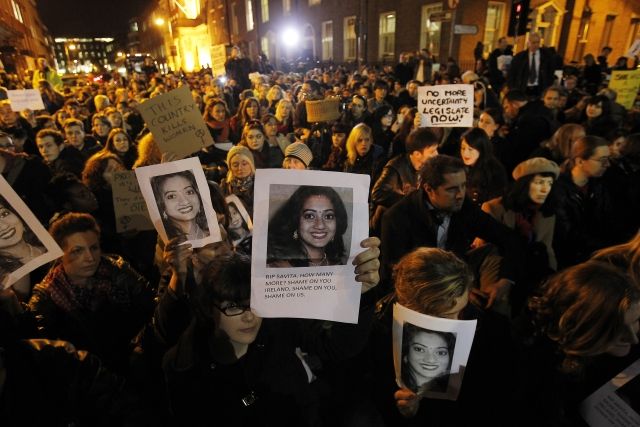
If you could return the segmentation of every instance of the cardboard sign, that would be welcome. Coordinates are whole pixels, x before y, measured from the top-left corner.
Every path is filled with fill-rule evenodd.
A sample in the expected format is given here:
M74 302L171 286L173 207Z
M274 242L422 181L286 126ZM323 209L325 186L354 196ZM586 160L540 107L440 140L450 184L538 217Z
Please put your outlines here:
M138 182L134 171L121 171L113 173L113 181L112 185L113 199L116 223L116 231L119 233L131 231L153 230L154 226L150 219L144 198L140 190Z
M212 63L211 65L213 73L213 77L224 75L226 74L225 66L226 58L226 48L224 44L220 44L212 46L211 51L211 57Z
M175 153L179 158L183 158L199 150L203 147L212 145L213 141L200 112L192 97L188 86L183 86L168 93L160 95L146 101L139 106L139 110L152 133L161 151Z
M355 279L354 267L351 263L357 254L363 251L359 244L368 236L368 202L369 176L365 175L330 172L270 169L258 169L256 173L254 191L254 216L251 289L251 307L260 317L284 317L318 319L351 323L357 323L359 311L361 285Z
M408 388L420 396L439 399L457 400L473 341L477 324L477 320L456 320L435 317L416 312L396 303L393 309L393 324L392 329L394 361L396 381L400 387ZM429 366L425 367L425 358L429 359Z
M63 255L62 250L19 196L0 174L0 238L5 242L0 251L0 289L7 288L37 268Z
M23 90L7 90L8 99L10 100L12 111L19 112L26 109L36 111L45 109L40 92L36 89L25 89Z
M640 88L640 70L622 71L617 70L612 72L611 79L609 83L609 88L615 90L617 94L616 102L622 105L627 109L631 109L633 106Z
M473 127L474 91L473 85L457 84L452 85L423 86L418 88L418 106L419 112L422 116L421 123L428 127Z

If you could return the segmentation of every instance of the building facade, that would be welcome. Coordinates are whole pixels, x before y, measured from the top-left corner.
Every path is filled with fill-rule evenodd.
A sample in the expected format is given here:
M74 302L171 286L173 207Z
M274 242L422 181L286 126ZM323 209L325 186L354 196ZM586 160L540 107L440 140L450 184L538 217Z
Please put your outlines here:
M60 74L71 73L81 73L100 72L113 69L115 65L116 53L115 43L113 38L55 38L55 61L57 70Z
M511 0L202 0L157 0L143 19L160 30L164 41L154 43L164 46L163 56L173 67L189 71L211 64L213 50L220 46L238 45L254 60L262 51L275 67L281 67L284 62L304 58L327 63L388 63L396 61L400 52L413 52L426 47L441 61L453 57L463 69L473 68L475 49L479 42L483 44L485 56L495 47L499 38L506 35L510 17ZM604 45L612 48L611 61L626 54L630 46L640 35L640 1L616 0L531 0L528 27L541 33L546 46L554 46L567 63L573 61L580 63L585 53L599 54ZM507 38L517 51L526 46L526 36ZM141 35L141 49L145 45Z
M52 40L47 29L42 22L37 11L35 1L29 0L0 0L0 66L10 73L15 73L25 76L28 71L35 68L35 62L38 57L45 57L51 62L53 58Z

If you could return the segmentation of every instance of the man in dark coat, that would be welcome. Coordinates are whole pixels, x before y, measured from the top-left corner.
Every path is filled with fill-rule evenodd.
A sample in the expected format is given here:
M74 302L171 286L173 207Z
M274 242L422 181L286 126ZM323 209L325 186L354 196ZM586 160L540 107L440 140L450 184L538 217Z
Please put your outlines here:
M521 90L531 97L537 98L541 96L542 91L553 84L554 78L553 59L547 49L541 48L541 36L537 33L529 33L528 49L517 54L513 58L507 79L510 88Z
M234 46L231 50L231 55L225 64L225 69L228 79L235 80L240 88L240 91L247 89L251 89L251 83L248 76L251 71L252 66L251 62L248 58L244 58L240 49L238 46Z
M466 187L466 176L465 167L461 160L450 156L438 155L427 160L421 170L421 188L407 195L386 212L382 221L381 249L383 278L388 281L393 267L402 257L418 247L436 247L450 251L474 265L480 274L480 289L474 289L472 298L481 306L490 307L507 292L516 277L516 268L522 257L522 249L518 238L513 231L496 221L465 197ZM487 253L476 250L470 251L471 244L476 237L495 245L500 249L504 259L496 264L489 265ZM500 278L490 284L486 281L490 269L494 269L493 276Z

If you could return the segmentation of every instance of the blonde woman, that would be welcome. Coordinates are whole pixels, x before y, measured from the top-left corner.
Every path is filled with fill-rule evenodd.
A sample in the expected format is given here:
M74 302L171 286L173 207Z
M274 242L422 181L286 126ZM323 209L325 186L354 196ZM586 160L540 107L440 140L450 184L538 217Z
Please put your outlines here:
M231 148L227 155L228 174L221 184L223 194L227 196L234 194L240 199L251 216L253 207L253 196L255 169L253 154L250 149L242 145L238 145Z
M344 164L343 171L352 173L367 174L372 177L372 181L377 176L380 169L384 164L384 160L383 149L379 146L373 144L373 138L371 128L365 124L362 123L355 126L351 131L347 139L346 144L347 156Z

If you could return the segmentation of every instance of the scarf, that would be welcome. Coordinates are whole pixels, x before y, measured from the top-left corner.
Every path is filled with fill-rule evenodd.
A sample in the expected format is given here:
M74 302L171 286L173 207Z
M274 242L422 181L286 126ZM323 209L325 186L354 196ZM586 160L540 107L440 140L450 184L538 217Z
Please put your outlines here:
M236 194L238 196L247 194L252 197L253 193L254 175L252 175L244 178L239 178L233 177L229 183L232 194Z
M217 121L212 118L206 121L207 126L213 131L212 136L213 134L216 142L220 143L229 141L229 137L230 129L229 120L221 121L223 122Z
M515 228L526 240L529 244L535 240L534 219L539 209L537 205L527 207L523 212L516 212L515 217Z
M48 273L43 282L48 284L47 290L52 300L59 308L65 312L70 312L74 310L83 309L92 310L94 303L108 299L112 286L111 270L108 263L103 260L100 263L96 272L89 280L88 285L76 285L71 282L64 271L63 267L61 263L57 265Z

